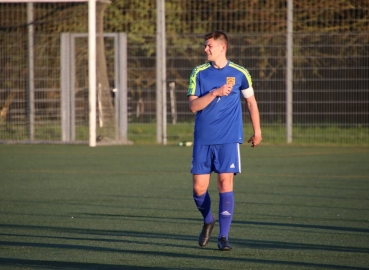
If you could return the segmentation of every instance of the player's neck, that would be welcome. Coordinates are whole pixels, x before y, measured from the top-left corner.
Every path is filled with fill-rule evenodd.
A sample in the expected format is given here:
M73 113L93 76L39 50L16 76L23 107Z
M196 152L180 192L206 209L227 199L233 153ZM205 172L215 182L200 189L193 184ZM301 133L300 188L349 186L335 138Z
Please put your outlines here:
M225 67L228 63L228 62L227 58L223 58L218 60L212 61L212 63L213 67L217 69L220 69Z

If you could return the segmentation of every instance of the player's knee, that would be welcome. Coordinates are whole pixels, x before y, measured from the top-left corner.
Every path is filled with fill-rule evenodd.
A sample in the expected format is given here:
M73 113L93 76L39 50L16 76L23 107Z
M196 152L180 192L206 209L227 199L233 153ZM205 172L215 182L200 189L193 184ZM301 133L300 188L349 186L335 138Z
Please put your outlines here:
M218 190L220 194L221 193L229 192L233 191L233 188L230 186L218 186Z
M233 191L233 181L230 179L227 179L223 180L219 180L218 183L218 191L221 193Z
M206 193L207 190L207 186L199 185L194 185L193 187L193 191L196 196L200 196Z

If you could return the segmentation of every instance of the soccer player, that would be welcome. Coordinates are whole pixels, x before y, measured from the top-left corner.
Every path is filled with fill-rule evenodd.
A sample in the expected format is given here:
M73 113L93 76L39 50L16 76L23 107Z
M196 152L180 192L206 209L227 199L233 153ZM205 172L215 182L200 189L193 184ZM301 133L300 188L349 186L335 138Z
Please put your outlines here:
M190 77L188 92L190 110L196 114L194 130L194 140L191 171L193 178L193 199L204 220L203 227L198 239L198 244L202 247L208 244L215 222L211 207L211 200L208 190L211 172L217 173L217 185L220 197L218 217L219 223L218 248L223 251L232 250L228 240L228 235L231 225L234 207L233 180L234 175L241 172L239 145L244 142L241 100L240 96L245 98L251 120L254 133L248 141L252 147L256 147L262 139L258 106L255 98L250 74L245 68L227 60L226 53L228 45L227 35L222 31L217 30L205 35L205 51L208 62L195 68Z

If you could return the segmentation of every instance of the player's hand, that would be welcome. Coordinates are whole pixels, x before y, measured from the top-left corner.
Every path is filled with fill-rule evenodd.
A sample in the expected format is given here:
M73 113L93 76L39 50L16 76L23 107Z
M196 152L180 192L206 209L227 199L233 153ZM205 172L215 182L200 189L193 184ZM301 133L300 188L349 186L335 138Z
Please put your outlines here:
M262 141L262 137L261 135L255 136L257 135L253 135L249 138L248 143L251 143L251 147L255 147Z
M230 85L224 84L224 85L217 89L216 88L217 94L217 96L228 96L229 94L232 90L232 86Z

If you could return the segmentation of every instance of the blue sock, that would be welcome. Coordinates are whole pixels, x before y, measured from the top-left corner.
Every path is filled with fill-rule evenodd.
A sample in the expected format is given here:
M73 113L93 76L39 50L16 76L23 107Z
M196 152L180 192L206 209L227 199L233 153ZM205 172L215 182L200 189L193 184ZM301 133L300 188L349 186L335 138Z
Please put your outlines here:
M232 190L231 192L219 193L220 198L219 205L219 222L220 230L218 238L220 238L224 235L228 240L228 235L230 228L232 220L234 207L234 194Z
M211 210L211 200L208 191L202 195L198 196L194 193L193 192L193 197L196 205L198 209L201 213L204 219L204 222L208 224L212 222L213 222L213 218Z

